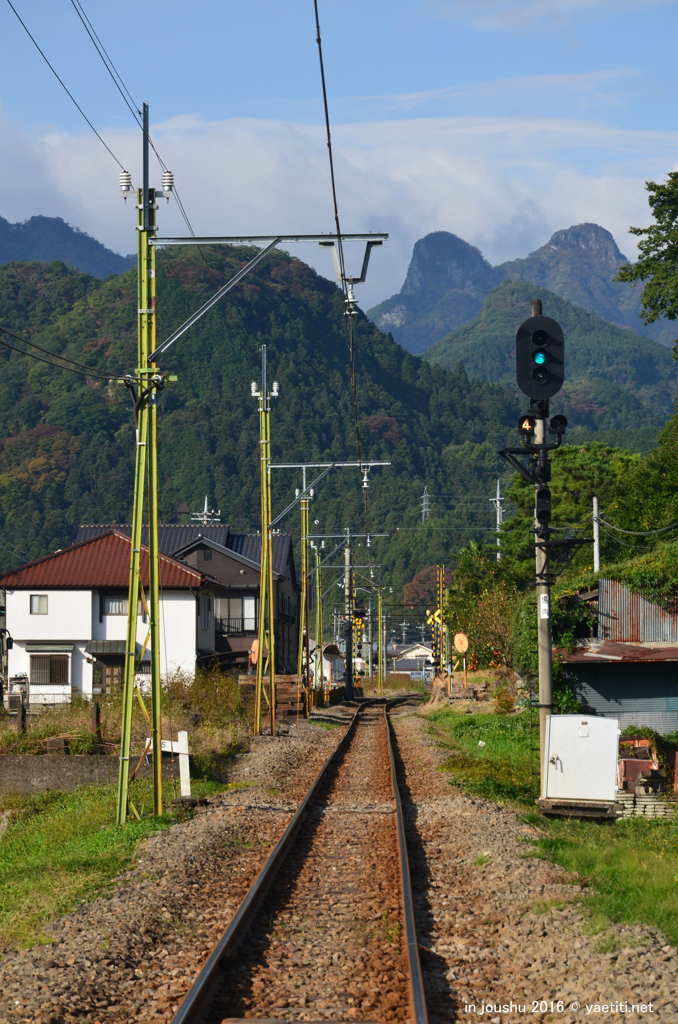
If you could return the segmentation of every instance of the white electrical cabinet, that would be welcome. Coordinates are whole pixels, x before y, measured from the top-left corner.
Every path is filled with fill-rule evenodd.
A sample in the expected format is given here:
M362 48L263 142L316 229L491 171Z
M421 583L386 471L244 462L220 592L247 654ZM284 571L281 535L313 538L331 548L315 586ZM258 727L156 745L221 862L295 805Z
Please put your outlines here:
M552 715L547 718L545 744L546 752L545 792L541 797L550 800L614 802L616 798L619 724L617 719L579 715Z

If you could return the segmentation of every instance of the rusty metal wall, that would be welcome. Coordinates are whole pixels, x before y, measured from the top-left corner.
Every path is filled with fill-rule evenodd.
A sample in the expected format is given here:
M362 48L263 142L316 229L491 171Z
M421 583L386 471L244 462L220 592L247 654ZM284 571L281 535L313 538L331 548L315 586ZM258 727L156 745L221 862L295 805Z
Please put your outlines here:
M598 638L622 642L678 642L678 604L675 595L670 602L662 605L655 604L618 581L603 579L599 580L599 617Z

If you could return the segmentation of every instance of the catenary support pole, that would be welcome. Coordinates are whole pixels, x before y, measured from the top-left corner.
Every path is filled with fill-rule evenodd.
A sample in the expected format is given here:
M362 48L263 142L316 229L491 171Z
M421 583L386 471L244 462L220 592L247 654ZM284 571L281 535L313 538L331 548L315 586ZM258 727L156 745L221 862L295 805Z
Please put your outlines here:
M267 632L266 627L268 580L268 560L269 546L267 542L269 527L267 490L269 479L267 460L266 419L266 396L267 392L266 367L266 346L262 344L262 373L261 388L257 392L256 385L252 385L252 393L259 399L260 441L259 439L260 462L261 526L261 546L260 569L258 638L256 685L255 694L255 716L254 731L255 735L261 735L263 702L270 703L264 688L264 678L266 666L264 651L271 652L267 645Z
M148 461L148 445L155 442L155 414L151 423L151 396L155 397L156 368L148 359L155 346L155 261L153 248L150 241L156 230L155 213L155 192L149 186L149 129L148 104L143 104L143 184L137 195L138 223L138 272L137 298L138 318L137 377L139 394L135 401L136 433L135 483L132 521L125 659L116 823L121 826L127 818L132 711L135 681L138 607L141 585L141 549L146 467ZM159 646L157 631L152 650L152 699L156 707L152 707L152 730L154 773L154 813L162 814L161 749L159 703ZM155 514L155 540L157 544L157 463L154 459L148 480L155 494L150 512ZM157 547L153 579L156 587L155 605L151 594L150 619L158 625L157 568ZM153 675L155 663L157 680L154 684Z
M346 648L345 655L345 673L346 695L347 699L352 699L353 695L353 612L352 589L351 554L350 539L347 539L344 554L345 567L344 572L344 604L345 626L344 631Z
M498 478L497 483L496 496L493 502L496 512L496 522L497 536L496 540L497 548L497 561L501 561L501 528L503 521L503 498L501 494L500 480Z
M266 435L266 463L265 470L267 479L266 488L267 512L267 528L266 533L261 540L266 542L267 547L268 583L268 618L269 680L271 736L276 736L277 691L275 674L276 668L275 632L276 612L276 595L273 584L274 580L273 553L272 534L270 525L272 517L271 473L270 469L271 455L270 428L270 393L266 391L265 427Z
M308 554L309 497L304 497L300 501L301 523L300 552L301 556L301 582L298 655L297 673L301 678L306 644L306 636L309 626L307 617L308 599L308 575L309 571ZM303 490L306 490L306 475L304 470Z
M384 667L383 658L384 654L383 637L383 631L382 593L380 588L378 592L378 599L377 597L378 609L377 615L378 623L378 672L377 691L379 696L383 695L384 679Z
M599 502L598 497L594 496L593 501L593 564L594 572L600 571L600 537L599 514Z

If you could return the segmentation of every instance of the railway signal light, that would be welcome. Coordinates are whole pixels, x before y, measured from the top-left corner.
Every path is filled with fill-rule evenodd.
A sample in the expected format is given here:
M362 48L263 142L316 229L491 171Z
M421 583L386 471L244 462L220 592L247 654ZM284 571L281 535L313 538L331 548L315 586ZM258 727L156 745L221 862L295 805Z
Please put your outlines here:
M524 436L528 437L534 433L536 425L536 419L532 414L527 414L520 417L518 424L519 429Z
M549 488L545 487L539 487L536 492L536 511L535 511L537 522L541 527L547 527L551 517L551 493Z
M563 415L559 414L551 417L549 424L549 432L558 438L562 438L568 424L567 418Z
M533 400L543 400L555 396L562 386L564 377L564 334L559 324L551 318L540 315L529 318L519 327L516 337L516 359L517 381L522 392Z

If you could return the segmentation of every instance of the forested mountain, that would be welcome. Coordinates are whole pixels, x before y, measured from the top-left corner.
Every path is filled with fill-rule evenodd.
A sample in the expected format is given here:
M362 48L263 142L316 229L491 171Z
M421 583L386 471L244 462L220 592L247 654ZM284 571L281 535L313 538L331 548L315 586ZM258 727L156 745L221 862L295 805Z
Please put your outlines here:
M476 248L451 233L442 231L429 234L415 243L412 259L404 285L399 293L368 311L368 316L383 330L391 332L395 340L412 352L422 353L443 337L478 315L483 299L502 281L520 279L545 288L610 322L670 346L678 333L675 325L664 319L646 327L639 317L642 287L613 281L621 264L629 262L618 248L611 233L598 225L586 223L556 232L546 244L525 258L506 262L493 269Z
M175 521L202 506L205 493L235 530L257 530L259 513L258 415L249 384L260 377L260 344L267 343L269 378L280 380L280 394L270 413L274 461L355 460L356 450L340 292L336 286L285 253L276 251L170 349L160 368L178 375L178 381L166 386L159 399L160 507L165 521ZM368 529L392 534L389 542L374 541L371 553L387 581L399 586L427 564L448 558L452 548L491 527L494 478L503 469L495 451L514 435L518 406L504 386L469 379L463 369L446 370L409 355L361 315L356 328L358 391L364 457L392 460L392 467L373 472L368 492ZM0 531L3 566L65 546L79 523L130 520L134 456L133 414L128 389L55 369L16 353L2 349L0 385ZM48 349L121 374L136 366L136 275L132 272L101 281L59 264L18 263L0 268L0 324ZM158 259L159 340L180 323L253 254L251 249L216 250L163 252ZM336 470L320 485L311 512L328 533L350 526L364 532L363 496L357 471ZM300 482L300 473L278 470L274 475L274 511L284 508ZM421 524L420 499L425 483L434 499L431 522Z
M35 216L25 222L12 224L0 216L0 265L15 261L50 261L60 260L77 269L99 278L122 273L136 265L136 255L124 257L112 251L88 234L70 226L60 218Z
M551 292L523 281L501 283L485 300L478 317L441 340L426 353L426 360L451 369L462 361L469 376L495 382L504 382L519 395L515 379L515 334L520 323L531 315L531 299L542 298L544 314L558 320L565 332L565 383L561 392L552 402L552 406L566 413L571 425L567 438L573 442L594 439L634 450L646 450L654 445L658 431L673 413L678 385L678 366L665 346L609 323Z

